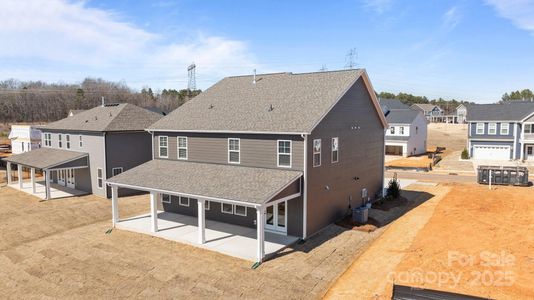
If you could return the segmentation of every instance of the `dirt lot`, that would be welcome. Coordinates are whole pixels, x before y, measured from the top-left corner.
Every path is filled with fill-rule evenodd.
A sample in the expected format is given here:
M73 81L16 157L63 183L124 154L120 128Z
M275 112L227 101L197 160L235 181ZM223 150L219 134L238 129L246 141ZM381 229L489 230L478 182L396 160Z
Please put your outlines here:
M389 167L400 167L421 168L428 168L431 163L432 163L432 159L429 159L427 155L425 154L423 155L415 156L404 158L404 157L387 161L386 161L385 165Z
M104 234L110 227L110 204L108 200L92 196L39 202L36 198L10 188L0 187L0 230L2 234L0 241L0 298L126 298L225 298L300 299L319 298L325 293L328 287L367 246L380 234L381 230L370 233L348 230L332 225L303 244L287 249L275 259L266 262L253 271L249 262L202 249L137 233L115 230L110 234ZM120 216L135 215L149 210L148 199L145 195L120 199Z
M428 126L428 133L427 148L430 150L435 150L436 146L448 148L444 151L444 155L448 155L456 151L462 151L466 147L467 139L467 124L457 124L435 123L429 123Z
M394 222L353 264L341 278L337 281L329 292L326 298L347 298L390 299L393 283L468 294L495 299L534 299L534 209L533 188L498 187L490 192L487 187L471 184L451 184L435 187L411 185L411 189L426 191L437 196L412 210L402 218Z

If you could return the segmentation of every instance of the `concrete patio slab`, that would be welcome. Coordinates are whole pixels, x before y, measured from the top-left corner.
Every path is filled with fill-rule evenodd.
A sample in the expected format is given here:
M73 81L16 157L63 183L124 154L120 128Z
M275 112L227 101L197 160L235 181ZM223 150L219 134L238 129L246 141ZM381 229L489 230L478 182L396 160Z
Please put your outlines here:
M115 228L151 235L165 239L179 242L207 249L235 257L252 261L256 261L257 240L256 239L256 229L219 222L206 219L206 231L205 229L206 240L206 244L198 244L198 235L197 218L189 216L166 212L158 212L158 232L154 233L150 231L151 225L151 221L150 214L142 215L119 221ZM265 231L265 250L266 258L274 254L299 240L298 237L283 235Z
M88 193L59 185L52 183L50 185L51 199L87 195ZM25 181L21 190L18 182L13 183L7 186L19 190L44 200L46 195L45 188L45 181L40 181L36 182L36 191L35 195L32 191L32 186L30 181Z

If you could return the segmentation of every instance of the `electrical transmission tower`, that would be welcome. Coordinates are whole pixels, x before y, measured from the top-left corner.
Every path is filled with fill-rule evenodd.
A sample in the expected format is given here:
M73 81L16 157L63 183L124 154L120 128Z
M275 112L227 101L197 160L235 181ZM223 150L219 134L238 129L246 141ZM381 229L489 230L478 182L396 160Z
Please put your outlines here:
M193 62L192 64L188 66L187 71L188 69L188 90L191 91L196 90L196 76L195 72L196 66Z
M345 68L348 69L354 69L356 65L357 55L356 48L353 48L349 50L346 56L346 63Z

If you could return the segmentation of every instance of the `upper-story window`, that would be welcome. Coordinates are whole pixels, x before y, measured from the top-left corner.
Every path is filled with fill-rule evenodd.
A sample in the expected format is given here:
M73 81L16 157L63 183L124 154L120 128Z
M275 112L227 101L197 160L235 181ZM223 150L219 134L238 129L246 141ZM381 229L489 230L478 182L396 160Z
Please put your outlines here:
M529 134L530 134L534 133L534 126L533 126L534 124L525 124L524 127L524 133Z
M79 135L79 148L83 148L83 139L82 135Z
M66 141L66 148L69 149L70 149L70 135L68 134L67 133L65 137Z
M508 135L509 133L509 123L501 123L500 134L503 135Z
M228 141L228 162L231 163L240 163L240 139L238 138L229 138Z
M497 124L495 123L489 123L488 126L488 134L491 135L496 135L497 131Z
M278 160L277 158L278 163L278 167L291 167L291 152L292 144L290 140L278 140L278 154L277 152Z
M316 167L320 166L321 164L321 139L315 139L313 142L313 166Z
M390 134L394 135L395 133L395 128L396 127L392 126L390 128Z
M399 129L399 131L400 135L404 135L405 131L403 130L405 129L404 126L400 126Z
M187 159L188 155L188 142L187 137L177 137L177 145L178 159Z
M44 136L44 143L46 147L51 147L51 133L45 133Z
M164 158L168 158L168 137L166 136L159 136L159 156Z
M62 135L60 134L58 134L58 147L61 148L62 148L63 143L62 142Z
M477 135L481 135L484 134L484 123L476 123L476 133Z
M339 140L338 137L333 137L332 140L331 148L332 154L331 159L332 163L337 163L339 160L339 143L338 145Z

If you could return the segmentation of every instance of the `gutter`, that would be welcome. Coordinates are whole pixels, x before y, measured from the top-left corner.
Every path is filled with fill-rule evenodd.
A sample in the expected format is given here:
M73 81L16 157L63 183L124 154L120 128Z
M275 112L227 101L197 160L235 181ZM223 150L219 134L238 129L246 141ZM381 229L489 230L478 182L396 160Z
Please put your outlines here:
M308 135L302 134L301 136L304 140L304 154L303 161L304 159L303 172L303 177L304 179L302 196L303 194L303 229L302 233L303 239L306 239L307 235L307 179L308 181L307 172L308 160L307 156L308 150L307 152L308 142Z

